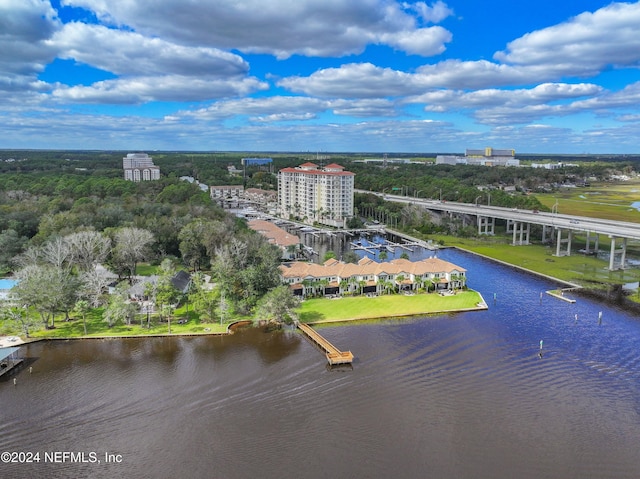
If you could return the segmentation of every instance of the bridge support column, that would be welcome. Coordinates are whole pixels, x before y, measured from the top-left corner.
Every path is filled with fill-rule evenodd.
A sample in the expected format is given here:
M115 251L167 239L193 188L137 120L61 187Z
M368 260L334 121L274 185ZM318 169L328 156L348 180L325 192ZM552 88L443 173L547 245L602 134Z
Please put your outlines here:
M541 240L543 244L545 244L547 240L547 225L543 225L542 228L542 236Z
M478 225L478 234L480 235L484 234L485 235L495 235L495 218L491 217L482 216L478 215L477 219Z
M530 227L530 223L518 222L514 222L513 235L513 240L512 245L529 245ZM526 228L524 227L526 223Z
M505 232L508 233L512 233L514 230L515 221L507 219L506 222L506 228Z
M568 230L568 236L566 239L562 239L562 229L558 227L557 232L557 239L556 256L560 257L561 256L570 256L571 250L571 246L573 234L572 230ZM561 252L563 243L567 245L566 251L565 253Z
M610 257L609 270L612 271L616 269L624 269L626 258L626 252L627 238L622 238L622 244L619 250L616 249L616 237L610 235L611 241L611 248ZM616 258L618 256L620 257L620 261L616 268Z
M585 253L588 254L592 251L590 249L591 239L591 232L587 231L585 250ZM594 247L593 250L596 254L598 252L599 246L599 234L595 233Z

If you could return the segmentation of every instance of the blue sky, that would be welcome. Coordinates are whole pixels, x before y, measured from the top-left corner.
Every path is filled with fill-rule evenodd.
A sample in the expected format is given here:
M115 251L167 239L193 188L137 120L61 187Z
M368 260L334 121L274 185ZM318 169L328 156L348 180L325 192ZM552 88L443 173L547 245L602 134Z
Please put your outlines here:
M379 0L0 0L0 148L159 150L185 150L409 152L461 152L468 148L509 148L521 153L640 153L640 2L493 0L405 1Z

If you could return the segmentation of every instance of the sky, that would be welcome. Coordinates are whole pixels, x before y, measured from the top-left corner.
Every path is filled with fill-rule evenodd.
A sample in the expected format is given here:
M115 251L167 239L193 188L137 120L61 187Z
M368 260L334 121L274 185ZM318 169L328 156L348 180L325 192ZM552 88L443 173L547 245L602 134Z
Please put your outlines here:
M0 0L0 148L110 150L360 152L455 153L470 148L516 149L516 153L640 153L640 2L614 2L591 0L449 0L445 1L335 0Z

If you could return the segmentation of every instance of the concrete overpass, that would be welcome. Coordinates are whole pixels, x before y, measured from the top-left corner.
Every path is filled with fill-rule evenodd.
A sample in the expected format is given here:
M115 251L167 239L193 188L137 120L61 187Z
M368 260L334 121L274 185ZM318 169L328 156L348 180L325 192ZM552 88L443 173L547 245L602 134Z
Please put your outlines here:
M586 253L599 250L599 235L605 235L611 240L609 270L624 268L628 239L640 240L640 224L580 216L560 214L556 211L550 213L483 205L415 198L397 195L373 193L383 197L388 201L418 205L430 210L439 211L451 214L473 215L477 218L478 234L494 235L496 219L507 220L507 233L512 233L514 245L529 244L531 224L542 226L542 242L551 239L551 235L556 235L556 256L570 255L573 235L579 233L586 234ZM372 193L363 190L357 192Z

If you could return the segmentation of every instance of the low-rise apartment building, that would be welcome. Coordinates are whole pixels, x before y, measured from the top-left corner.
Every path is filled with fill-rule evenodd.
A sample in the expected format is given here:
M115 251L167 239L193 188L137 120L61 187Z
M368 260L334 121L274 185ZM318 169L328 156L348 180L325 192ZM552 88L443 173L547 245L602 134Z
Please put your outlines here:
M335 259L331 259L322 264L303 262L293 262L279 267L283 283L288 284L296 295L304 296L316 294L320 291L324 295L360 293L382 294L392 290L414 291L420 288L427 288L441 291L458 289L466 286L466 269L446 261L434 257L416 261L412 261L401 258L379 263L369 258L362 258L357 264L341 262Z

